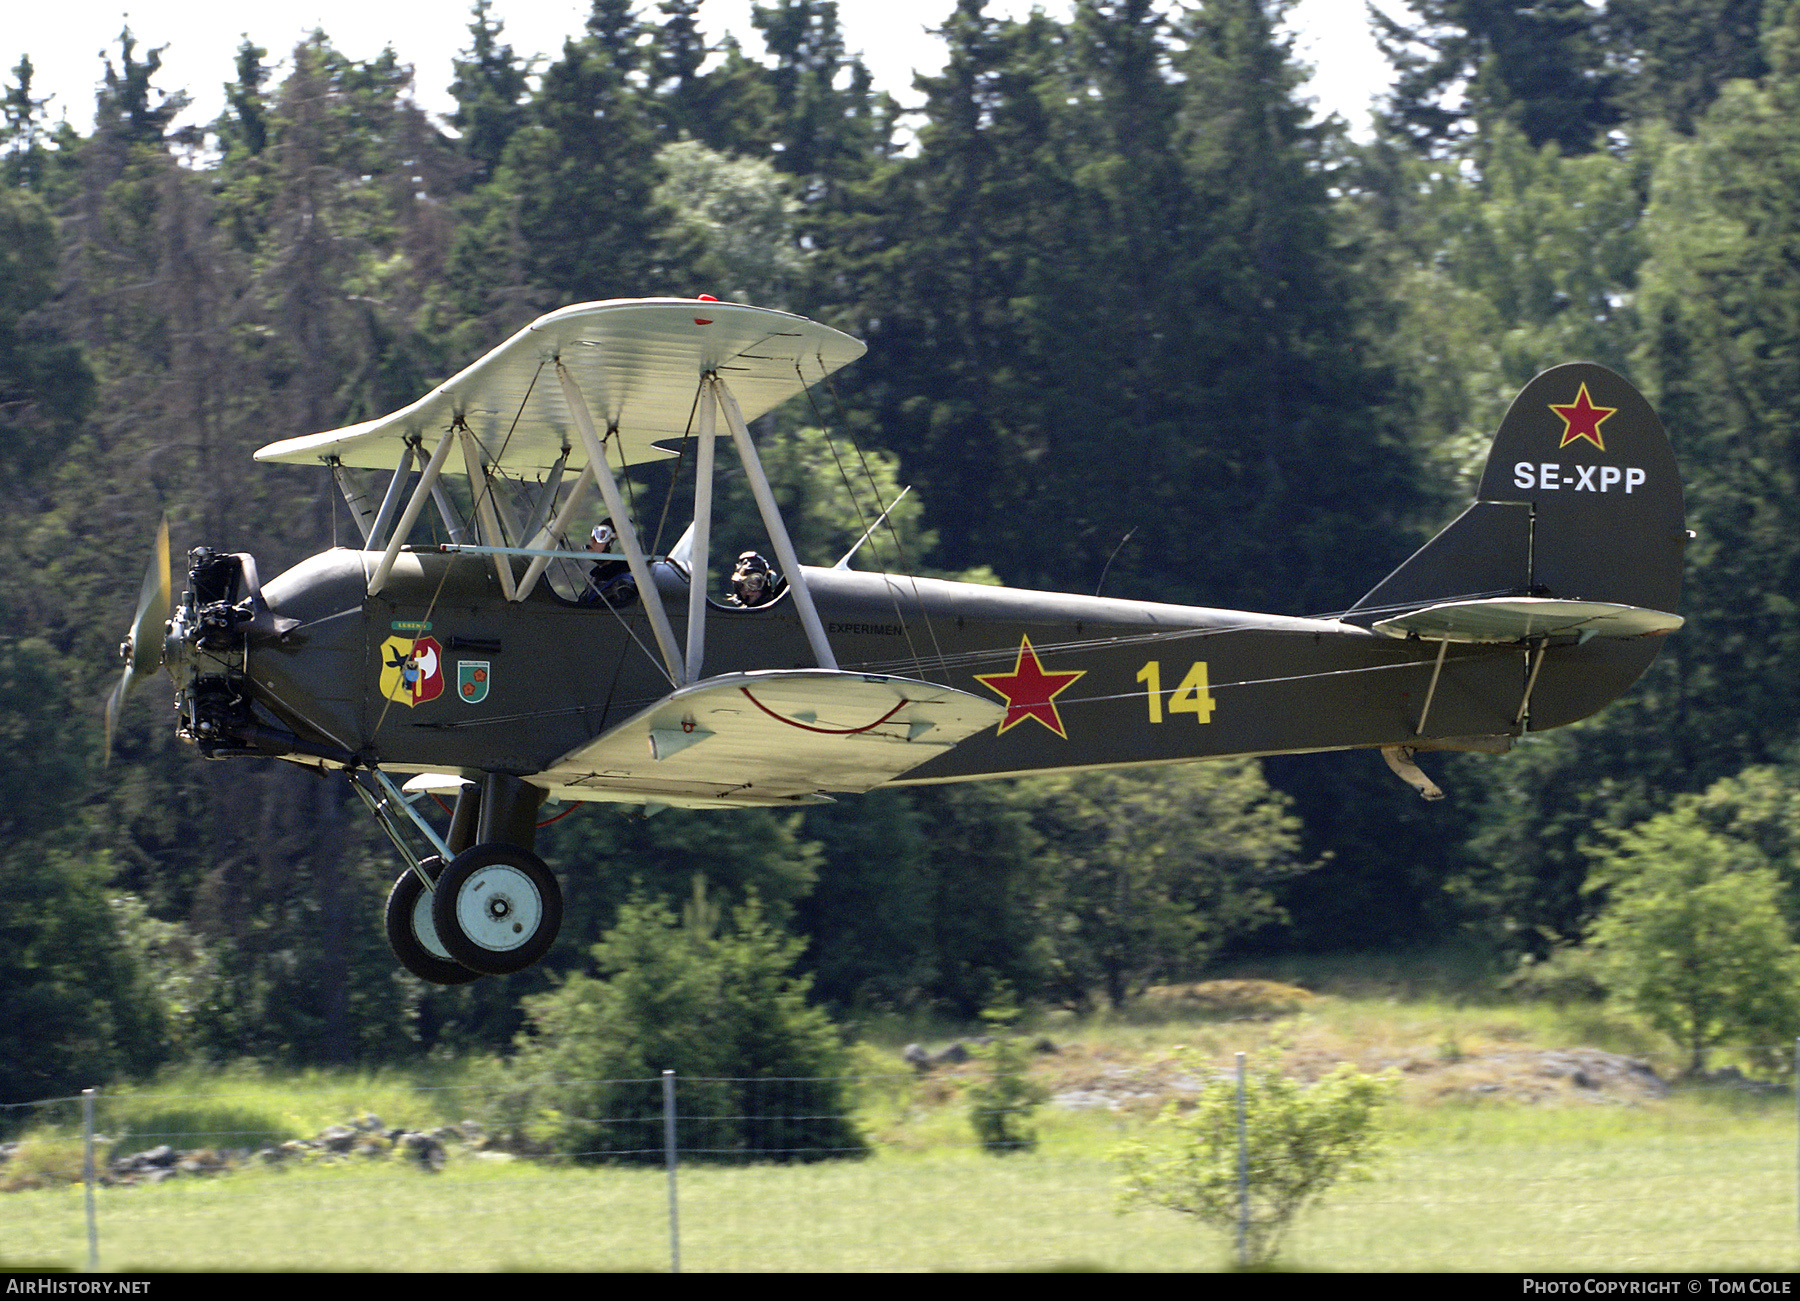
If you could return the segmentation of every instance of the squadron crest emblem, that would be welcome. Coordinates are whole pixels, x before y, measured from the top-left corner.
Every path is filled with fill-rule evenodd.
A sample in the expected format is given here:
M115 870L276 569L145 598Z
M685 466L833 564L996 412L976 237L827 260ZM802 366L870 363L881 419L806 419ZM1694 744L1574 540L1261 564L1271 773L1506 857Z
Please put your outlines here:
M441 666L442 650L435 638L425 637L415 639L395 636L382 642L380 689L385 698L411 707L438 698L444 688Z
M490 661L481 661L464 660L457 663L458 698L469 704L479 704L487 698L491 676Z

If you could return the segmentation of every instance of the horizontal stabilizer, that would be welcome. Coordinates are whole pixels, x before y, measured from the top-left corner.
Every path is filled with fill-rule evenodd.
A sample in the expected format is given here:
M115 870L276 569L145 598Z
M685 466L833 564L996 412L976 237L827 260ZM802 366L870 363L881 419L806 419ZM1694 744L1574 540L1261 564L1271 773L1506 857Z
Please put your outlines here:
M964 739L1001 721L1005 705L940 685L891 676L799 669L728 674L682 688L560 759L531 781L567 798L650 802L689 807L764 805L812 801L829 791L867 791L945 752Z
M1392 637L1463 643L1515 643L1555 637L1575 636L1584 641L1597 637L1618 639L1663 635L1680 628L1685 620L1678 615L1626 605L1602 602L1524 597L1449 601L1373 623L1373 629Z
M1579 362L1551 368L1533 379L1513 402L1494 437L1473 505L1346 612L1346 621L1369 627L1374 619L1401 609L1474 597L1535 594L1567 601L1600 602L1658 612L1678 609L1687 533L1681 480L1668 435L1651 406L1627 380L1598 364Z

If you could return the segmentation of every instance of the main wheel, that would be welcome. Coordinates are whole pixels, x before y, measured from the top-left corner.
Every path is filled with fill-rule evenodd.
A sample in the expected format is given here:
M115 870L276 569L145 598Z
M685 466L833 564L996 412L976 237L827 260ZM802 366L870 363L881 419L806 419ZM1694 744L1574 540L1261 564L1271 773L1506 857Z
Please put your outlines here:
M431 913L432 895L426 891L416 872L409 869L397 879L387 899L384 920L387 939L400 965L411 974L434 984L449 986L469 983L483 974L454 961L440 940ZM443 874L442 858L431 856L419 864L435 882Z
M432 901L432 917L438 936L452 960L482 974L503 975L523 970L539 960L554 942L562 921L563 904L559 885L547 866L532 852L504 843L477 844L456 857L437 881Z

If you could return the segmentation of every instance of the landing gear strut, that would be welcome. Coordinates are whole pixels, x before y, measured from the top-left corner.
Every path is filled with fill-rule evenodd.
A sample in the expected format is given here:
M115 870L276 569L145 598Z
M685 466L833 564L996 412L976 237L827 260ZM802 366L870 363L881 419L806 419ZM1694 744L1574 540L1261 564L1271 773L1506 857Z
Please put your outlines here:
M532 849L542 790L507 774L489 773L461 786L447 837L441 838L386 775L376 768L352 781L382 828L412 866L396 881L387 903L385 926L390 945L403 969L440 986L466 983L484 975L504 975L523 970L542 958L557 937L563 914L562 894L556 878ZM420 837L436 852L420 856L409 845Z

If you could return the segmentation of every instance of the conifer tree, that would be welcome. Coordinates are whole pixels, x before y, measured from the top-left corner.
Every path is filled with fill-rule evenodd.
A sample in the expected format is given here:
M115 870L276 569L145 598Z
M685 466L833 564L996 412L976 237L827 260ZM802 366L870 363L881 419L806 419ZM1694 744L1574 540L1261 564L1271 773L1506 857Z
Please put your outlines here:
M682 1121L676 1139L691 1158L716 1161L807 1162L865 1155L866 1145L848 1115L842 1046L825 1013L805 1001L809 981L790 972L802 945L771 926L753 902L728 911L709 899L698 877L691 899L678 918L663 904L631 901L592 954L603 978L573 975L553 993L529 999L532 1034L521 1035L510 1078L518 1082L504 1118L584 1162L661 1163L663 1147L662 1071L673 1071Z
M1600 27L1612 62L1625 68L1618 80L1617 102L1632 117L1662 121L1682 133L1691 134L1702 114L1731 79L1757 79L1768 71L1760 37L1765 0L1608 0Z
M1585 0L1548 0L1526 5L1507 0L1412 0L1419 21L1410 25L1371 7L1381 49L1399 73L1385 117L1388 126L1424 152L1473 138L1503 121L1522 130L1534 149L1552 141L1565 153L1582 153L1596 147L1599 135L1623 118L1615 102L1620 73L1607 65L1598 35L1600 16Z
M698 16L704 0L659 0L657 8L664 20L656 32L648 58L652 89L658 104L666 138L710 139L707 79L700 73L710 51L699 28Z
M772 101L766 130L777 168L802 180L803 187L820 186L826 193L806 196L809 203L831 205L832 191L866 170L870 141L867 130L872 94L870 76L860 60L847 58L834 0L777 0L773 5L753 5L752 22L761 30L774 64L766 74ZM847 73L848 85L839 88L838 80Z
M1744 763L1774 759L1795 735L1792 675L1783 667L1800 638L1800 615L1788 594L1800 590L1800 388L1786 359L1800 341L1790 304L1800 285L1787 250L1800 232L1800 157L1787 124L1800 105L1800 9L1790 4L1771 24L1765 46L1772 70L1761 84L1734 83L1704 119L1692 144L1676 147L1661 161L1647 224L1652 255L1644 270L1645 363L1687 475L1689 521L1695 532L1683 605L1690 620L1673 652L1682 682L1668 724L1692 759L1688 781L1716 779Z
M7 186L38 190L44 185L49 151L45 143L49 134L43 122L50 97L38 98L31 95L35 69L28 55L21 55L19 63L10 71L14 81L6 85L0 100L0 141L4 141L4 149L0 153L0 174Z
M549 304L643 296L688 289L664 259L670 213L654 196L660 179L654 116L633 75L639 71L638 26L625 0L595 0L586 38L566 40L561 57L547 68L532 106L531 123L514 134L506 155L504 187L514 197L527 277Z
M120 57L116 69L110 57L106 60L103 87L97 99L96 116L114 120L126 144L160 143L174 119L190 102L183 91L167 92L150 84L161 68L163 46L149 50L141 62L134 57L139 43L128 25L119 34Z
M1048 75L1055 25L1038 14L1021 25L1000 23L983 13L983 0L960 0L943 29L950 50L942 75L917 82L927 94L917 156L893 160L864 187L858 218L847 227L839 256L855 284L854 313L867 322L870 351L856 375L880 438L903 454L905 477L920 487L939 540L938 562L952 570L988 562L1015 581L1027 581L1015 562L1038 530L1014 511L1014 499L1027 489L1015 468L1030 453L1022 428L1030 419L1028 368L1038 361L1015 310L1026 291L1026 270L1065 209L1068 181L1056 155L1042 78Z
M454 63L455 77L449 89L458 106L448 121L460 134L457 150L475 165L467 184L473 185L491 179L500 166L508 142L526 119L529 65L516 57L511 46L499 44L505 24L490 17L491 0L477 0L469 30L472 44Z
M239 151L253 157L262 153L268 142L268 108L264 88L271 73L263 62L267 57L268 49L256 45L246 36L237 49L234 62L238 80L225 86L226 100L231 112L216 126L221 150L227 157Z

